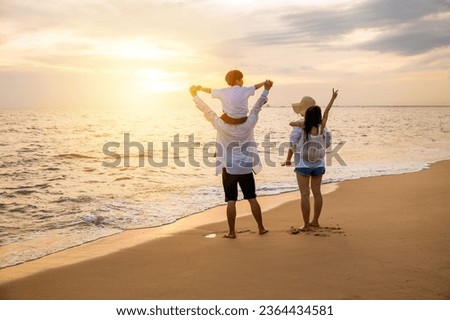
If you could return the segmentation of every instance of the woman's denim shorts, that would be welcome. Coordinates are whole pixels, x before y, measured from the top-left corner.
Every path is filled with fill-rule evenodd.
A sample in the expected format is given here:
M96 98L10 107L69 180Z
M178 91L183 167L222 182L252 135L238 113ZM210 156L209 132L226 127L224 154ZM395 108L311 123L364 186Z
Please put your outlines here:
M320 176L324 174L326 170L325 171L325 167L310 168L304 167L306 168L295 168L294 172L295 171L298 174L305 176Z

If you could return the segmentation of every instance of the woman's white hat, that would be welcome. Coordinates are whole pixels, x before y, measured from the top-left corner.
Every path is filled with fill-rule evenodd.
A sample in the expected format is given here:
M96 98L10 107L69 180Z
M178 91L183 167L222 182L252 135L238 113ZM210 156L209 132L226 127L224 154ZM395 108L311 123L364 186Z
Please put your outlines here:
M304 114L308 108L309 108L316 105L316 103L314 99L312 97L308 96L304 96L301 100L301 101L296 103L292 103L292 107L293 107L295 113L300 114L298 113Z

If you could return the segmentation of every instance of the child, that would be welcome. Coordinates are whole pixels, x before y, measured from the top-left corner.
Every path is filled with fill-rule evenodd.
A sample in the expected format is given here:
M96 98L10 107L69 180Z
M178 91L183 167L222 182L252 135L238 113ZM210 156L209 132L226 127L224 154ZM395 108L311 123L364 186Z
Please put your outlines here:
M301 100L300 102L292 104L293 111L297 114L299 118L297 121L291 122L290 123L291 126L296 126L303 127L304 122L304 118L306 110L316 104L315 100L312 97L308 96L304 96ZM285 166L289 166L293 165L291 160L293 155L293 151L289 148L287 157L285 161L280 165Z
M205 88L201 86L196 87L198 90L210 93L213 98L217 98L221 100L224 114L220 117L223 121L229 124L240 124L246 122L248 111L248 98L255 94L255 90L264 86L265 82L262 82L250 87L243 87L243 75L241 71L237 70L232 70L226 74L225 80L230 87L218 89Z

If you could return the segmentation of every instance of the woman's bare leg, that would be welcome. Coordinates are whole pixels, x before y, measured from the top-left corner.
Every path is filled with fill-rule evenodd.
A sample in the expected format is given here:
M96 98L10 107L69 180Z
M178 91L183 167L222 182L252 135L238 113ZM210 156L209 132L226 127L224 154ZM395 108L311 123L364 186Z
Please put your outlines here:
M322 175L320 176L312 176L311 179L311 188L314 198L314 215L313 219L310 223L311 226L316 227L320 227L319 220L323 204L323 200L321 192Z
M310 215L310 187L309 185L310 181L310 177L308 176L304 176L300 174L297 174L297 179L300 192L301 196L301 208L304 224L301 230L305 231L309 231L310 229L310 221L309 223Z

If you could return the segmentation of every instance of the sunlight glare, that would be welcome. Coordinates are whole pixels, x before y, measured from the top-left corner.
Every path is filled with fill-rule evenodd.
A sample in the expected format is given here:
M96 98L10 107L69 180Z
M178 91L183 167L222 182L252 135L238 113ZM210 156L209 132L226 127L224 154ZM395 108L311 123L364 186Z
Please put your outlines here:
M143 69L136 72L137 77L142 89L147 92L157 93L161 93L182 90L183 84L175 75L160 69Z
M107 52L112 55L125 59L153 59L162 60L166 59L171 58L178 55L177 51L173 50L164 49L159 46L152 43L141 41L130 41L124 42L112 43L105 45L102 51Z

